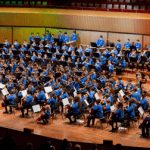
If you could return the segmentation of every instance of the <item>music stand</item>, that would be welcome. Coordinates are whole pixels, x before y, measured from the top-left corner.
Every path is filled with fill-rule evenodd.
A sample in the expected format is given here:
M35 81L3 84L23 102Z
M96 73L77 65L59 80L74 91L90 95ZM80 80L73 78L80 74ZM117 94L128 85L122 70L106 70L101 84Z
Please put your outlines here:
M68 63L69 65L72 69L76 66L74 62L70 63Z
M36 50L39 50L41 48L37 46L34 46L35 51Z
M51 52L54 53L56 52L56 48L51 48Z
M147 62L147 58L143 56L141 56L141 61L143 65L143 67L146 62ZM144 67L143 68L143 73L144 71Z
M19 56L15 55L14 54L14 59L19 60Z
M66 55L64 56L66 61L67 61L70 56L71 59L71 56Z
M37 42L41 41L41 38L35 38L33 39Z
M131 46L130 47L131 52L132 50L133 49L138 50L135 48L137 47L133 45Z
M59 61L55 60L53 60L53 62L54 66L55 66L59 65Z
M89 57L90 56L90 52L85 52L85 56Z
M67 62L63 61L60 61L60 64L64 66L68 66Z
M27 62L32 61L31 57L26 57L25 60Z
M57 38L52 38L54 39L54 43L58 43L59 41L59 39Z
M10 55L4 55L4 59L7 60L5 59L10 59Z
M83 69L81 68L85 65L81 64L78 64L78 68L81 69Z
M51 63L51 59L44 59L44 60L46 64Z
M58 51L62 54L63 53L63 49L61 49Z
M90 69L95 69L96 70L95 66L93 65L89 65L89 69L92 70Z
M35 58L35 62L38 64L43 64L43 60L40 58Z
M56 58L59 60L61 57L61 55L56 54Z
M70 54L71 56L71 52L67 52L69 56Z
M130 63L132 63L132 71L133 73L134 64L137 63L137 58L131 57L130 58Z
M93 53L93 56L97 58L99 58L99 53Z
M79 55L79 52L75 52L76 55Z
M109 67L106 65L102 65L101 68L103 70L106 72L107 71L109 71Z
M20 51L11 50L13 51L11 52L15 55L19 55L20 53Z
M32 53L29 51L24 51L24 55L28 54L29 55Z
M95 42L91 42L91 47L97 47L97 44Z

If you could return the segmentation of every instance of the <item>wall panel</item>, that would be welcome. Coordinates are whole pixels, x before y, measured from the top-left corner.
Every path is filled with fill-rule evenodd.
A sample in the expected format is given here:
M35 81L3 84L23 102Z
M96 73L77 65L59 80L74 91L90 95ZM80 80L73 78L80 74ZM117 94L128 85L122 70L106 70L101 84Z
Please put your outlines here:
M146 50L146 49L150 43L150 36L143 36L143 49Z
M113 33L109 33L109 42L114 42L116 44L118 39L122 40L121 41L122 47L122 49L127 41L127 39L130 39L130 42L134 45L137 39L139 39L142 45L142 35L127 34L123 34Z
M34 33L34 36L36 36L36 34L38 31L41 37L43 33L44 35L45 33L45 28L37 28L33 27L35 28L27 27L13 27L13 40L17 39L20 44L21 44L25 41L23 40L27 40L28 44L29 42L29 38L32 32Z
M102 32L88 31L83 31L77 30L76 32L78 36L78 44L85 44L86 45L91 43L89 42L97 42L98 38L100 38L100 35L103 35L103 37L107 44L107 33L106 32Z
M0 27L0 43L3 43L5 40L6 37L11 45L12 43L12 27Z

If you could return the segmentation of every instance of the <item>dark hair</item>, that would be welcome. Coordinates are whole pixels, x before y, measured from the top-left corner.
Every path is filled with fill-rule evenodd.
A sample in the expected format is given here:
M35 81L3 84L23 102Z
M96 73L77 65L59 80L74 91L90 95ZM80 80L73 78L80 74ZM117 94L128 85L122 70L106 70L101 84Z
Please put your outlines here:
M100 38L103 38L102 34L101 36L100 34Z
M116 41L120 42L122 40L119 39Z
M79 103L79 107L81 107L82 106L80 100L79 96L75 96L74 101Z
M64 32L64 34L67 34L67 32Z

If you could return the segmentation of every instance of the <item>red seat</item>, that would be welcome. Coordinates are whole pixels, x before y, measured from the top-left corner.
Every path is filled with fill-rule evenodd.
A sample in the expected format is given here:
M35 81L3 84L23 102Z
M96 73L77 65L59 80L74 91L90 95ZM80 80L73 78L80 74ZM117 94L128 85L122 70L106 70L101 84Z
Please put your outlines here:
M136 10L129 10L130 13L136 13Z
M129 12L129 10L125 9L123 9L123 12Z
M143 10L143 13L149 13L149 10Z
M101 12L102 11L107 11L107 8L102 8Z
M84 6L83 10L94 10L95 12L95 8L85 7Z
M102 8L96 8L96 11L102 11Z
M143 13L143 10L137 10L137 13Z
M114 12L121 12L123 10L119 9L109 9L109 11Z
M82 7L78 7L74 6L76 7L66 7L66 9L70 9L77 10L82 10Z

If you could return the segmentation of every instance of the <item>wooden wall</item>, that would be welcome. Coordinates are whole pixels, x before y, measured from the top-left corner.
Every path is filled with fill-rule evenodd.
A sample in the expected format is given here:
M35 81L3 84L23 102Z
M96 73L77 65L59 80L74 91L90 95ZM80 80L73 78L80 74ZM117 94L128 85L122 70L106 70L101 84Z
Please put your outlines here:
M150 43L150 36L143 36L143 49L146 49L147 47Z
M121 40L122 48L124 47L126 42L127 42L127 39L130 39L130 41L132 44L133 46L138 38L139 39L142 45L143 41L142 40L142 35L127 34L123 34L113 33L109 33L109 42L114 42L116 44L118 39L120 39Z
M0 43L2 43L6 40L4 39L7 38L11 45L12 43L12 27L0 27Z
M43 27L47 27L62 28L66 29L67 28L82 30L104 31L117 32L123 33L144 34L150 34L150 29L149 31L150 23L150 15L148 14L125 13L110 12L92 11L73 10L55 9L44 9L36 8L38 9L20 8L15 9L11 8L3 8L3 10L0 10L0 26L24 26Z
M91 43L89 42L97 42L98 38L100 38L100 35L103 35L103 37L107 44L107 33L106 32L102 32L88 31L77 30L76 33L78 37L78 44L85 44L86 45Z
M25 41L23 40L27 40L27 43L29 43L29 37L31 36L31 32L32 34L33 32L35 37L37 32L39 32L40 36L42 36L42 34L45 34L45 28L37 28L33 27L35 28L27 27L13 27L13 40L17 39L19 41L17 42L21 44Z

